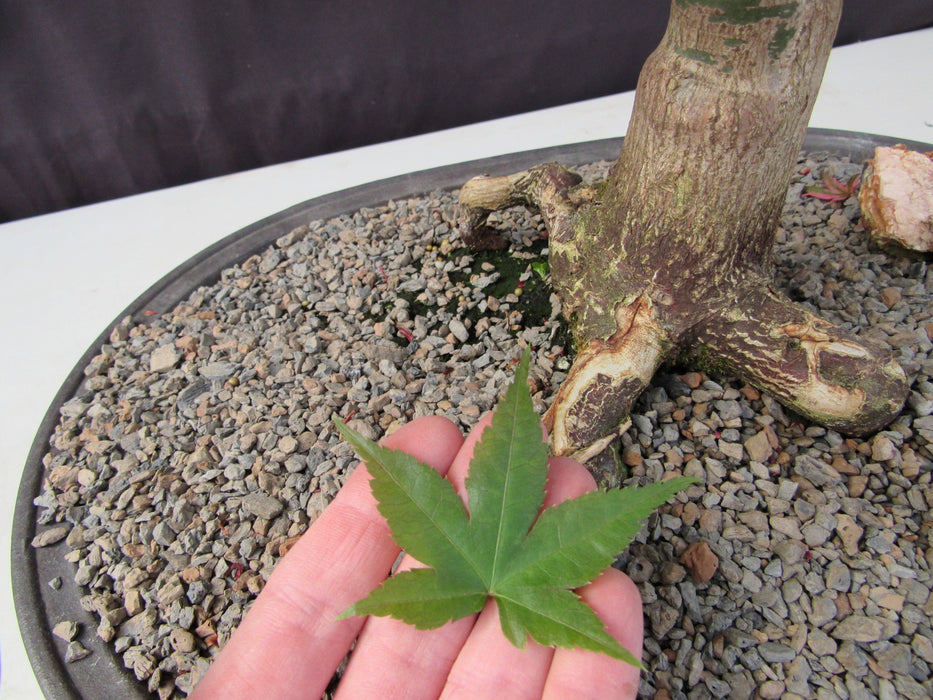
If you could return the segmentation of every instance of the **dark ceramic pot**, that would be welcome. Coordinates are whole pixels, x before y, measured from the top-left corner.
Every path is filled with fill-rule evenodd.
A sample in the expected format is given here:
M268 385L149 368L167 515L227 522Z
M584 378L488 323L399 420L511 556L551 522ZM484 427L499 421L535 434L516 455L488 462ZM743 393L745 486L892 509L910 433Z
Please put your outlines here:
M502 176L550 160L572 165L616 158L623 140L619 138L536 150L437 168L367 184L306 201L231 234L176 268L130 304L88 349L65 380L38 429L26 463L17 498L12 535L12 573L14 600L20 629L34 672L46 697L55 699L150 698L145 686L125 667L119 654L93 634L83 635L82 642L93 654L79 663L67 664L63 661L64 644L50 633L55 622L66 619L85 622L85 627L96 628L96 622L78 604L83 591L74 583L74 566L63 559L69 548L64 542L37 550L29 544L37 532L37 510L32 501L40 494L44 475L42 460L59 417L60 406L76 394L84 378L83 370L107 340L115 322L131 315L135 321L144 321L143 311L167 312L200 286L212 284L220 277L221 271L265 249L282 235L311 220L327 218L438 189L456 188L472 176L483 173ZM848 157L856 162L872 157L875 147L904 143L910 148L923 151L933 150L931 145L866 134L815 129L808 132L803 148ZM47 583L60 576L62 590L52 590Z

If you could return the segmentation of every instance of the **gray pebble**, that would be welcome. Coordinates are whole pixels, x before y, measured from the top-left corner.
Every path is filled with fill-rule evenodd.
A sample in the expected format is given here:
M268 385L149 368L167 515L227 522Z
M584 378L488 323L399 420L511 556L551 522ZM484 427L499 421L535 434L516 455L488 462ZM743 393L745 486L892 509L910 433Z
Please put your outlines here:
M780 643L774 642L765 642L756 647L762 659L769 663L786 663L793 660L796 656L796 652L792 648Z
M91 654L91 651L85 648L80 641L74 640L68 643L65 654L65 659L66 663L73 663L85 658Z
M897 625L886 620L858 614L852 614L845 618L832 630L831 635L838 640L849 640L857 642L873 642L889 638L897 633Z
M893 550L894 544L890 535L885 532L881 532L866 539L865 543L867 547L878 554L888 554Z
M807 479L817 487L822 487L833 486L842 483L843 480L841 474L828 464L807 454L799 455L795 460L793 469L795 473L802 477Z
M807 551L806 545L799 541L794 539L786 539L776 543L773 547L774 551L785 565L791 565L801 561Z
M235 374L239 368L236 364L228 362L212 362L198 369L199 374L208 380L221 382L226 380Z
M821 595L813 598L811 602L812 610L809 616L810 625L815 628L820 628L834 618L837 612L837 607L833 599L825 595Z
M799 655L791 660L786 669L785 674L785 683L787 690L802 697L807 697L811 691L810 681L812 670L810 664L803 655Z
M272 520L282 513L284 506L281 501L261 492L252 492L243 499L243 505L249 512L258 517L268 520Z
M191 411L202 397L208 395L211 390L211 383L206 380L197 380L181 391L178 396L177 404L180 411Z
M650 606L645 610L650 622L652 633L656 639L663 639L672 629L677 622L680 616L678 610L662 601L660 601L654 605Z
M176 534L165 521L161 521L152 529L152 537L157 543L163 546L169 546L175 539Z
M826 567L825 574L825 579L826 587L830 589L842 592L848 592L851 585L851 571L841 560L835 560Z
M811 651L818 657L834 655L838 648L837 643L828 635L819 628L815 628L809 631L807 639L807 644Z

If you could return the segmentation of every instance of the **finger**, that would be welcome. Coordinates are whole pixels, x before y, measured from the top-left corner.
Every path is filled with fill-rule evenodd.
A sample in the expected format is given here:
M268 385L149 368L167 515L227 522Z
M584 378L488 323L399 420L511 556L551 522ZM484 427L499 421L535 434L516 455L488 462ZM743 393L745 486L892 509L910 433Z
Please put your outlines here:
M449 623L437 629L420 630L402 621L387 617L370 617L366 620L337 691L336 700L367 698L393 700L397 698L435 700L439 696L451 667L473 626L476 616L472 615ZM398 571L403 571L419 565L412 557L405 555Z
M584 699L617 698L621 700L633 700L637 695L639 680L639 669L600 653L576 649L557 649L552 660L542 698L548 700L559 700L570 697ZM591 606L607 627L607 631L639 659L643 642L643 611L641 598L637 588L628 576L615 569L608 569L595 580L578 591L585 602Z
M465 503L467 502L465 482L476 444L481 438L484 431L491 424L493 413L487 413L480 418L465 439L461 449L453 460L446 476L451 481Z
M355 470L337 496L277 567L243 622L196 689L193 698L224 698L228 700L269 697L279 700L295 697L319 697L362 626L361 618L337 620L338 615L380 583L389 572L399 552L370 492L368 473L362 465ZM408 452L445 474L464 441L459 429L444 417L427 417L411 422L383 441L384 445Z
M539 699L544 689L554 650L528 639L523 649L518 649L503 635L495 602L490 601L480 615L449 674L442 699L495 697ZM595 489L595 481L582 465L568 458L555 457L550 459L544 507L548 507ZM450 471L458 467L456 459Z
M471 615L433 630L419 630L401 621L386 617L369 617L366 621L338 689L337 698L358 698L377 697L387 700L397 697L434 699L439 696L451 667L472 629L476 616ZM473 428L450 465L447 476L465 501L465 480L476 443L491 420L491 414L486 414ZM406 555L399 566L399 572L421 565L413 558Z
M557 456L549 458L548 463L549 469L543 508L547 508L567 500L578 497L588 492L596 490L597 486L595 479L580 463L570 458Z
M497 607L494 600L489 600L477 619L470 635L453 665L441 696L441 700L473 700L477 698L507 698L511 700L540 700L553 650L530 640L526 641L523 650L515 646L502 634Z

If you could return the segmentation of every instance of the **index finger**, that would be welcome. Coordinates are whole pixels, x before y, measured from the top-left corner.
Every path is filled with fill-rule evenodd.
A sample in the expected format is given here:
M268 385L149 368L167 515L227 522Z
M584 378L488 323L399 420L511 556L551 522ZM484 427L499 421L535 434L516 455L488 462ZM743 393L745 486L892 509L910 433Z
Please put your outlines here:
M280 562L253 607L190 697L195 698L249 699L258 697L293 698L320 697L359 631L362 618L336 619L347 607L364 597L387 576L399 552L370 492L368 472L360 465L320 517ZM463 442L461 431L450 421L441 417L424 417L406 425L382 442L386 446L403 450L445 474Z

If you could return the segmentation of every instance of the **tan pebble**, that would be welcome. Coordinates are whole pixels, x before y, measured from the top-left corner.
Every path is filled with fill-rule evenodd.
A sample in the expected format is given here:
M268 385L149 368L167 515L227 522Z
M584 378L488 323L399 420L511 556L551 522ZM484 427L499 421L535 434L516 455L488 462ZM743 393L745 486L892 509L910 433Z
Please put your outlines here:
M693 526L698 520L700 513L699 505L692 501L688 501L684 506L680 517L685 525L689 527Z
M911 647L915 654L919 656L928 663L933 663L933 641L922 635L916 634L911 643Z
M835 601L837 610L836 615L836 619L839 620L847 619L851 614L853 609L848 595L839 595Z
M284 556L297 542L300 539L301 535L297 535L288 539L279 546L279 556Z
M873 673L881 678L889 680L893 678L893 675L890 671L883 669L871 655L867 655L867 663L868 667Z
M849 495L853 498L858 498L865 492L868 482L868 475L855 475L849 477L848 482Z
M174 628L170 634L170 641L173 648L180 652L185 653L194 651L196 647L196 643L194 635L187 630L179 628Z
M905 596L891 592L887 592L877 598L873 597L878 605L883 608L898 612L903 611L905 600Z
M881 290L880 295L882 302L889 308L891 308L901 300L902 294L900 289L896 287L888 287Z
M116 631L113 625L106 619L102 619L99 624L96 630L97 636L106 643L110 643L116 635Z
M725 646L725 641L723 635L720 634L713 638L712 643L712 648L713 656L718 659L721 659L723 655Z
M766 431L762 430L747 440L744 444L745 450L752 461L764 463L772 456L773 450Z
M719 566L719 559L704 540L690 545L681 557L681 561L690 572L695 583L702 583L711 580Z
M872 449L871 456L874 461L889 461L893 459L899 454L897 449L889 438L881 436L877 436L872 442Z
M57 637L69 643L77 634L78 630L78 625L73 621L66 620L56 624L52 629L52 633Z
M202 579L204 573L200 567L196 566L189 566L182 571L181 574L182 579L187 583L191 583Z
M201 638L206 638L216 634L216 629L215 622L209 619L202 622L194 631L197 636Z
M858 468L840 455L836 455L833 459L831 465L838 473L845 475L855 475L860 473Z
M850 606L851 606L852 610L864 610L869 597L863 592L855 592L847 594Z
M129 616L132 617L142 612L145 606L140 593L136 588L125 591L124 598L124 608Z
M759 696L764 700L777 700L783 696L785 689L784 683L777 680L768 680L759 687Z
M796 540L802 540L803 536L800 530L800 524L797 518L793 517L788 517L772 516L770 519L770 524L773 529Z
M699 515L699 527L709 532L720 532L722 525L722 512L714 509L706 509Z
M703 381L703 375L696 372L690 372L680 376L680 378L692 389L696 389L700 387Z
M920 463L914 451L910 447L905 447L903 453L903 458L901 466L901 472L905 478L914 479L919 475L920 469Z
M760 392L756 388L749 385L745 385L738 390L750 401L752 401L760 399Z

